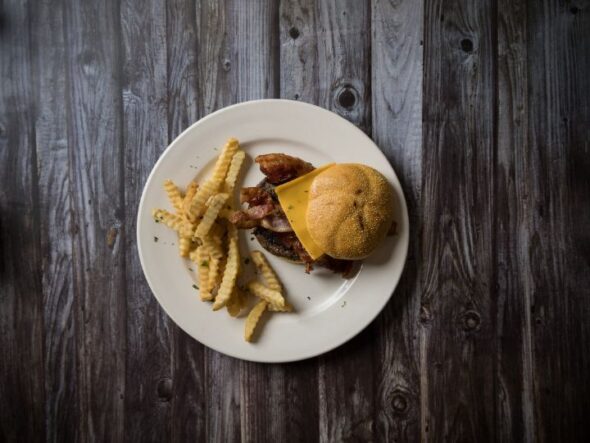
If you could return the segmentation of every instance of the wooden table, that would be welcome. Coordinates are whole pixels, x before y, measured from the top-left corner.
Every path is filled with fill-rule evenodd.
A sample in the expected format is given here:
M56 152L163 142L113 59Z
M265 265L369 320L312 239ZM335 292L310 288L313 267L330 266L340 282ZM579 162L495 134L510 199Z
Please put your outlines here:
M36 1L7 0L0 11L0 290L0 441L318 441L590 441L590 4L586 1L531 0L217 1L168 0ZM165 147L188 125L216 109L238 102L267 96L314 102L347 118L371 136L388 157L400 177L409 203L412 230L410 252L402 281L384 312L357 338L324 356L295 364L265 365L234 360L203 347L176 327L157 304L143 277L136 250L135 219L138 201L148 173Z

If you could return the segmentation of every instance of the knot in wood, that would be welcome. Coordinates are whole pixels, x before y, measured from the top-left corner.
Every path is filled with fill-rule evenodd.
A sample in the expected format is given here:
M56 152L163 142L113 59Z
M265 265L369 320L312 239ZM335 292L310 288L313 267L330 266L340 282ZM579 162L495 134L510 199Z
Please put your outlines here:
M426 323L430 323L432 320L432 314L431 312L428 304L422 304L420 310L420 322L426 324Z
M159 380L157 386L157 393L158 397L161 402L167 402L171 400L172 396L172 387L173 389L172 378L166 377Z
M229 72L231 68L231 63L229 59L224 59L222 63L223 70L226 72Z
M289 30L289 35L293 40L297 39L300 35L300 31L295 27L291 27Z
M473 311L467 311L463 316L463 322L462 320L464 330L469 332L474 330L479 329L480 323L480 316L477 312Z
M398 414L406 414L408 410L409 404L409 400L406 394L400 390L396 390L393 394L392 401L392 407L394 411Z
M343 108L347 110L354 108L358 101L358 94L356 90L350 85L344 85L337 93L337 103Z
M473 42L469 39L464 39L460 42L462 50L467 53L471 53L473 50Z

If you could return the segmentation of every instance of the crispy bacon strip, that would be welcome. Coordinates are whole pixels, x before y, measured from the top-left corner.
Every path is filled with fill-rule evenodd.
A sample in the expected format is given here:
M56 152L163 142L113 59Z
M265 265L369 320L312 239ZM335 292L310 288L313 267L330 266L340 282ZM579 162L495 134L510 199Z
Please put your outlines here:
M295 157L280 153L273 153L271 154L260 155L256 157L255 162L259 164L261 170L266 176L269 183L276 184L283 183L312 171L314 168L311 164Z
M271 195L264 189L260 187L246 187L241 189L240 194L240 203L247 203L251 206L255 206L273 202Z

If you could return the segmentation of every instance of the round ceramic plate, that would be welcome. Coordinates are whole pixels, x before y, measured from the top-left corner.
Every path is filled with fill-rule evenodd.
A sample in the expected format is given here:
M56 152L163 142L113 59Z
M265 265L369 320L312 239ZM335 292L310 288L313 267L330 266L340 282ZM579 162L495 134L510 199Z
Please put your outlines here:
M154 167L146 183L139 207L137 225L138 247L142 266L148 282L159 303L173 320L187 333L208 347L233 357L260 362L283 362L305 359L328 351L342 344L360 332L378 315L391 296L400 278L407 254L409 234L407 207L399 181L388 161L375 144L359 129L334 113L312 105L286 100L263 100L243 103L222 109L198 121L181 134L164 152ZM309 275L305 274L303 266L290 263L267 253L268 258L284 285L286 298L294 307L293 313L265 313L254 343L245 342L243 337L245 317L231 318L225 309L213 313L210 303L200 301L191 261L179 257L177 235L152 219L152 208L171 208L161 184L168 178L183 186L195 178L200 181L209 175L220 148L229 137L236 137L247 154L247 161L240 185L253 186L264 177L253 160L259 154L279 152L297 156L318 166L332 162L355 162L367 164L380 171L390 182L396 195L395 206L396 235L387 237L375 252L364 261L353 278L347 279L322 269L316 269ZM241 252L244 257L251 249L261 249L249 231L240 231ZM243 264L247 275L252 264Z

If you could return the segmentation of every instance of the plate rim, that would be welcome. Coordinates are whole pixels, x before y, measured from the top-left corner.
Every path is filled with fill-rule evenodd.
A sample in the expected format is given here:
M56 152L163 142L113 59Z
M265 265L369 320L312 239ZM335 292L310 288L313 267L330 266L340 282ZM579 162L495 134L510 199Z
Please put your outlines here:
M136 235L137 249L143 274L153 295L161 308L173 323L194 340L204 346L222 354L241 360L262 363L286 363L310 359L330 352L346 343L364 331L382 312L393 296L405 271L409 247L410 233L409 215L404 191L398 175L388 159L376 143L363 131L354 124L338 114L320 106L313 104L296 100L271 98L269 99L259 99L240 102L221 108L195 121L179 134L166 148L159 156L145 181L137 209L136 224ZM321 350L308 353L302 356L298 355L291 358L279 358L275 359L271 357L255 358L245 358L230 351L222 350L215 346L203 343L176 321L162 302L156 292L146 269L140 231L141 216L145 202L147 189L151 183L160 163L164 161L168 153L196 126L202 124L206 121L237 108L270 103L275 104L279 103L310 108L323 113L342 122L361 135L376 148L381 158L391 169L399 187L399 203L402 210L402 216L407 230L402 242L397 243L397 247L404 248L400 252L402 260L399 274L391 289L390 293L372 316L368 316L364 321L358 323L363 326L353 329L348 333L342 335L342 339L338 340Z

